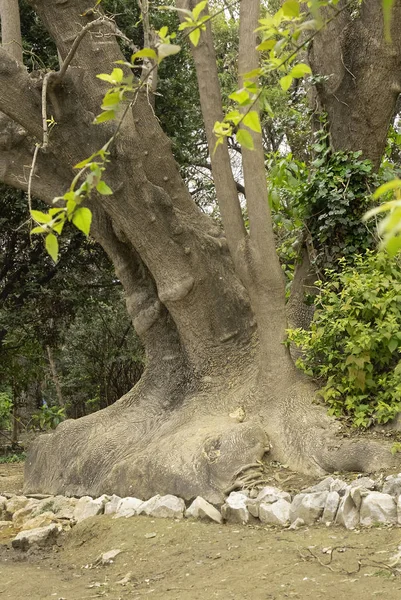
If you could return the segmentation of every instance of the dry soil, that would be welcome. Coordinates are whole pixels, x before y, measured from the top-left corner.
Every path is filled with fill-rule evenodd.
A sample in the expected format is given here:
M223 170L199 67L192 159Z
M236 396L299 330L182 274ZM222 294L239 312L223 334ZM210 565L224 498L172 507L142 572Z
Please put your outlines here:
M175 521L142 517L121 519L99 516L82 522L60 538L57 547L23 554L12 549L9 538L0 539L0 600L81 600L100 598L115 600L133 600L147 598L161 600L206 600L217 598L224 600L322 599L329 600L401 599L401 576L393 565L398 562L395 556L401 543L400 528L377 528L352 532L341 528L320 526L293 531L255 526L218 525L187 521ZM18 465L0 465L0 491L17 491L21 489L22 466ZM122 550L111 565L101 566L96 563L99 555L113 549Z

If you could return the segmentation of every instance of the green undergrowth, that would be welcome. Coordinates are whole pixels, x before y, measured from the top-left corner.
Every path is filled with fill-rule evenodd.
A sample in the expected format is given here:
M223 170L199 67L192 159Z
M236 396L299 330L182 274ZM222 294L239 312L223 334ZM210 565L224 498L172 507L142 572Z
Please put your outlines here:
M19 453L7 454L3 456L0 455L0 464L4 464L15 463L23 462L25 460L26 456L25 452L24 452Z
M342 270L326 270L326 283L317 282L320 292L315 301L316 309L310 330L296 329L288 331L288 340L302 349L302 356L296 363L303 371L317 380L322 386L320 393L328 406L330 414L348 419L354 426L366 428L376 423L388 423L401 411L401 271L400 258L391 258L386 254L367 251L364 255L355 256L354 266L347 265L345 258L339 261Z

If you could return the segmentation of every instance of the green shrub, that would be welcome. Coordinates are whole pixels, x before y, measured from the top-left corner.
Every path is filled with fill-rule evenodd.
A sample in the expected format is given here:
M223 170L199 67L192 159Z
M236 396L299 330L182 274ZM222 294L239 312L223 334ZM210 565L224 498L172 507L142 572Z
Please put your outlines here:
M4 391L0 391L0 429L6 429L6 430L10 429L11 417L11 411L13 405L10 392Z
M316 300L316 310L310 331L299 329L288 331L288 339L303 349L303 356L296 362L301 369L318 380L323 385L321 393L329 408L329 413L336 416L345 416L356 426L367 427L375 423L385 423L393 419L401 409L401 276L400 261L382 253L367 252L364 256L355 256L354 267L346 266L345 258L339 261L343 268L342 272L327 271L328 281L324 284L318 283L322 289Z
M65 420L65 408L57 406L49 406L45 404L33 415L32 419L33 425L38 427L42 430L52 429L56 428L58 424Z
M0 464L16 463L25 461L26 455L24 452L22 452L17 454L16 453L3 456L0 456Z

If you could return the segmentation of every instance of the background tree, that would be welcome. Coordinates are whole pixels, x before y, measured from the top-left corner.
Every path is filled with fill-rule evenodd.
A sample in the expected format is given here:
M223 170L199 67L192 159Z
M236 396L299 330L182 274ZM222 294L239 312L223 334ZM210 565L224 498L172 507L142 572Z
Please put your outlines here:
M27 74L26 69L7 53L6 47L0 50L0 108L3 112L0 172L3 182L26 190L30 180L32 194L48 203L70 188L74 164L102 148L120 127L111 147L105 178L114 195L98 193L85 203L93 211L92 233L106 251L126 292L127 308L146 350L147 366L139 384L114 405L77 421L65 421L54 433L38 440L28 453L25 489L78 494L108 491L145 496L167 491L188 498L199 494L217 501L239 472L268 454L296 469L317 474L338 469L372 470L395 461L386 447L366 439L343 438L336 424L315 401L315 386L295 369L284 343L286 325L285 286L276 251L266 187L263 143L257 126L247 129L243 120L236 138L248 141L241 151L249 229L245 225L225 139L215 150L214 123L223 119L220 89L210 22L206 23L198 45L192 49L216 193L224 231L198 210L182 180L169 143L155 116L146 90L135 92L124 122L108 121L94 128L92 124L108 86L95 76L111 69L123 56L108 23L98 20L81 40L73 55L68 53L84 27L98 17L80 0L57 4L49 0L32 0L32 5L54 41L64 65L71 65L46 80L50 85L43 95L42 74ZM238 68L241 86L245 85L244 75L258 68L257 36L259 1L251 0L240 4ZM45 148L36 152L35 172L29 176L24 165L31 165L34 143L43 143L42 100L57 123ZM398 37L401 4L394 2L393 37ZM382 25L376 20L375 39L383 35ZM193 10L195 3L181 1L177 6ZM365 6L375 14L376 8L368 1ZM246 79L252 91L258 82ZM9 14L3 10L2 23Z

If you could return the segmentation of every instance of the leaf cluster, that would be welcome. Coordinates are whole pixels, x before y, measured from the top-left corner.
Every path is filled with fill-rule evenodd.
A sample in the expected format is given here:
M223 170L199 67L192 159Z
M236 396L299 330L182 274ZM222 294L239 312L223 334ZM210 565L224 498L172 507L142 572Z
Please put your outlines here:
M320 294L315 301L316 309L310 331L298 329L288 331L288 339L303 349L303 357L296 362L304 372L318 380L323 386L320 394L328 405L330 414L348 419L354 426L366 428L375 423L386 423L394 418L401 410L401 272L399 261L392 259L386 254L368 251L363 255L356 256L353 267L347 266L345 258L340 261L341 272L326 271L327 283L321 284Z
M294 201L299 217L303 219L312 239L315 252L315 268L322 274L325 268L338 269L338 259L342 257L352 260L355 255L373 247L377 241L374 234L362 221L363 214L374 204L371 195L380 180L369 161L361 159L360 152L343 152L329 153L322 157L321 153L325 154L325 144L319 143L313 147L320 155L312 164L308 179L294 190Z

